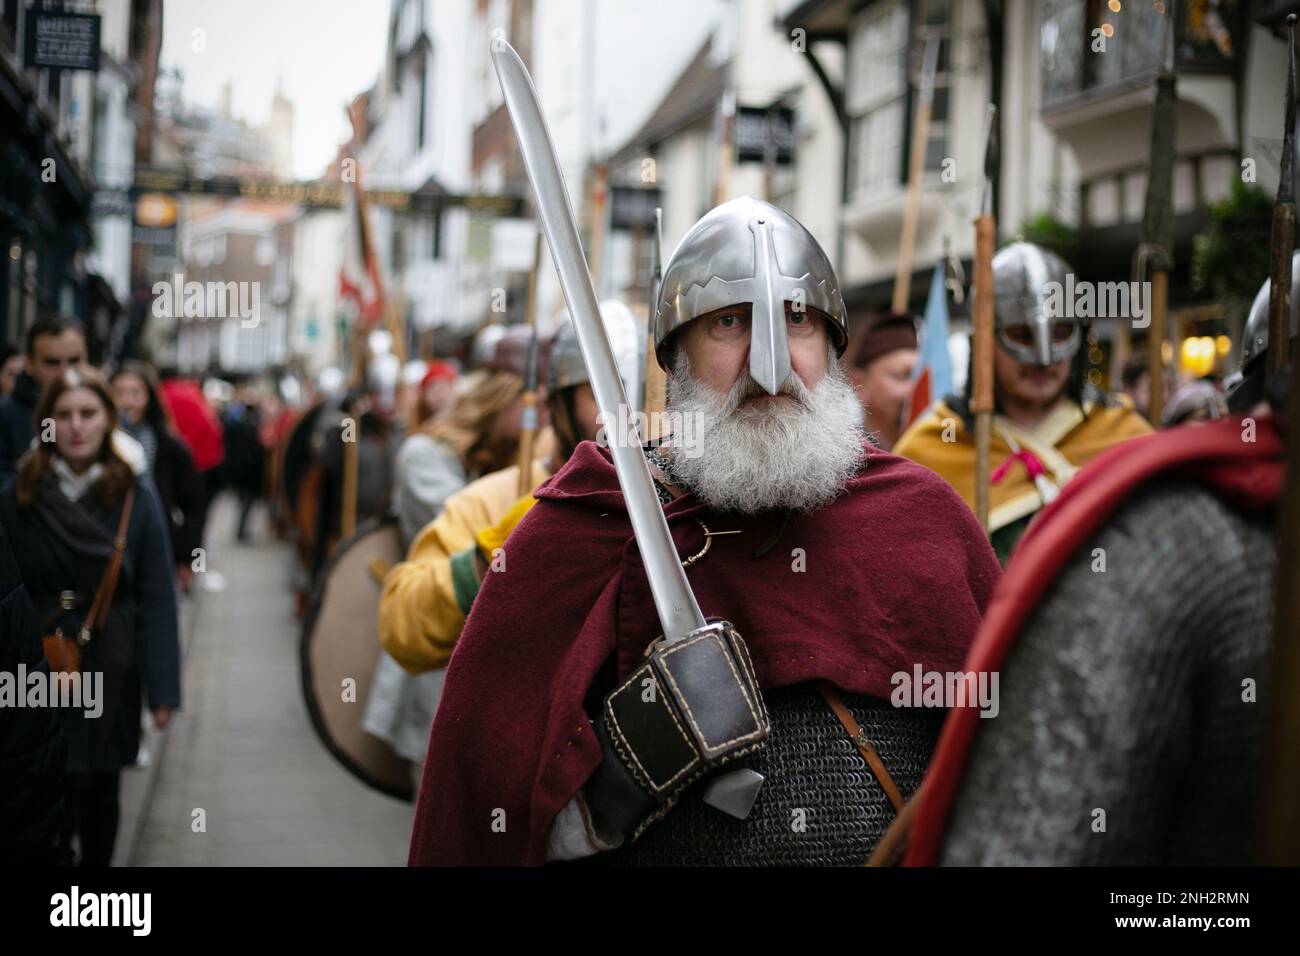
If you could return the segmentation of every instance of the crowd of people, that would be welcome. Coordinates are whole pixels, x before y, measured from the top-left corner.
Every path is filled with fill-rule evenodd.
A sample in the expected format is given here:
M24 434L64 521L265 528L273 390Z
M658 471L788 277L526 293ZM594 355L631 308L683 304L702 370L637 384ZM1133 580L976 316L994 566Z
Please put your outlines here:
M1248 552L1266 551L1269 522L1241 513L1220 478L1142 485L1173 459L1227 446L1222 420L1247 410L1271 422L1257 340L1244 354L1233 411L1218 381L1169 379L1162 445L1145 418L1150 372L1137 357L1124 366L1120 392L1103 392L1088 380L1088 322L1048 315L1043 284L1072 271L1054 252L1017 241L993 257L996 324L988 529L975 520L978 472L969 383L916 409L917 319L895 313L850 329L832 268L812 235L780 209L746 198L715 209L687 236L670 262L648 327L622 301L601 302L601 317L629 402L645 393L648 363L666 375L665 421L700 423L695 455L669 430L640 449L699 607L730 665L760 745L674 752L663 727L715 718L726 693L693 699L660 669L646 672L665 700L662 718L631 717L619 696L659 644L662 627L573 322L539 341L526 326L482 333L469 361L399 361L387 332L370 333L349 389L338 374L270 390L250 381L213 389L129 359L104 372L89 366L82 326L66 316L39 320L28 332L24 351L0 358L0 567L5 665L102 676L102 718L68 708L27 710L6 731L3 759L21 785L5 792L4 814L36 822L0 827L13 859L107 865L114 855L121 771L139 758L142 710L162 729L182 703L177 597L193 588L212 499L224 487L235 496L235 539L256 538L259 501L272 531L295 540L300 614L332 573L330 560L366 522L395 522L404 559L384 571L372 642L376 661L362 705L362 729L410 765L419 782L412 863L860 863L877 852L929 862L1145 862L1242 860L1242 825L1206 842L1212 808L1162 843L1135 809L1154 786L1172 815L1183 799L1172 786L1191 760L1214 756L1238 767L1220 809L1251 798L1252 731L1216 698L1207 728L1155 718L1112 667L1109 682L1093 679L1081 640L1114 644L1117 657L1179 670L1177 602L1150 599L1157 582L1129 572L1100 600L1086 571L1048 548L1069 513L1085 514L1079 539L1119 553L1147 521L1188 538L1140 557L1143 569L1231 540ZM1004 667L1003 718L988 730L891 702L897 674L957 672ZM698 291L738 281L706 253L722 234L738 246L751 242L758 224L775 231L791 259L771 266L820 290L803 308L755 301ZM1198 655L1232 653L1245 674L1262 672L1269 622L1262 590L1249 621L1209 613L1198 618ZM1052 710L1068 697L1087 712L1092 696L1133 718L1123 729L1076 719L1077 769L1060 767L1058 743L1034 732L1075 718ZM735 759L761 780L738 811L719 814L703 771ZM1073 839L1074 813L1104 794L1123 836L1107 844ZM1166 749L1160 779L1118 774L1107 755L1148 745ZM1090 513L1079 503L1119 462L1155 462ZM1060 582L1033 621L994 615L995 595L1040 599L1054 572ZM1240 474L1277 467L1277 436L1240 463ZM1227 556L1198 566L1206 587L1241 576ZM1043 806L1036 792L1046 768L1071 810ZM817 818L814 840L789 833L790 806ZM1033 819L1028 839L1001 836L998 819ZM1168 691L1176 709L1200 705L1179 685ZM1122 650L1124 634L1142 634L1142 651ZM1058 686L1063 697L1045 700L1029 687ZM1204 438L1185 439L1194 422L1210 422ZM519 823L495 829L496 811ZM1192 510L1214 521L1179 521ZM1241 588L1268 588L1259 574Z
M141 760L142 712L161 731L182 703L179 602L205 564L204 533L211 501L224 486L237 492L241 505L239 536L244 538L250 505L262 492L265 445L257 427L264 403L258 395L240 389L219 416L198 382L172 375L163 378L146 362L128 359L105 371L89 365L85 330L73 316L56 315L39 319L28 329L23 351L11 350L0 363L0 562L6 587L0 631L5 669L50 680L51 693L72 694L59 706L14 709L5 723L0 755L7 783L0 820L0 855L7 861L107 866L114 856L119 824L120 772Z

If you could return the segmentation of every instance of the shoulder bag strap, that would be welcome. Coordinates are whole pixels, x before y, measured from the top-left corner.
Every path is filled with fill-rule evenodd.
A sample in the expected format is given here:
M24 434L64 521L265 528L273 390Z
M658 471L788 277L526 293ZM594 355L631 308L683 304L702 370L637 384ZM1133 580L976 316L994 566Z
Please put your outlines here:
M116 589L124 551L128 526L133 504L135 491L133 487L127 490L114 544L114 552L94 597L91 607L79 635L79 643L84 644L90 640L92 630L100 630L105 624Z

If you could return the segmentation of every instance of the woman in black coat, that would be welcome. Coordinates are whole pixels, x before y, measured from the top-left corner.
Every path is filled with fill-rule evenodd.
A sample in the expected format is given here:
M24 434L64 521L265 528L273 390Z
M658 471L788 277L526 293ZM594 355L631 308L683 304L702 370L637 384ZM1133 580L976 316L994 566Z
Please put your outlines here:
M0 721L0 837L0 867L27 865L58 865L64 863L67 849L67 808L64 792L66 745L57 712L48 707L11 709ZM17 694L27 690L17 680L19 674L37 674L44 680L48 673L34 610L2 524L0 526L0 675L12 675Z
M150 365L129 359L120 366L111 379L115 401L124 426L141 444L145 452L152 478L168 522L178 581L182 589L188 591L197 550L202 546L203 522L206 494L188 449L176 432L161 401L157 375Z
M21 460L16 479L0 495L0 520L11 541L42 634L79 635L110 564L123 513L130 502L119 572L106 617L81 648L81 683L99 691L93 708L65 706L58 709L68 748L67 792L83 865L107 865L111 859L117 831L120 769L134 762L139 744L142 691L158 728L164 728L181 701L177 605L168 527L149 476L137 473L115 449L112 435L118 418L106 381L93 369L69 369L46 389L35 410L36 433L43 438Z

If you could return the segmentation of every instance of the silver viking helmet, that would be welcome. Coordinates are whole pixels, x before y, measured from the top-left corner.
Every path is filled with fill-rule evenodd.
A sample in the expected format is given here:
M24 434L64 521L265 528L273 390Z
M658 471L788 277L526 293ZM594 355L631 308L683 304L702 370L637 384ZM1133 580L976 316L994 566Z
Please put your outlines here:
M769 394L777 394L791 371L786 324L786 301L798 311L809 305L827 315L837 354L842 354L848 339L845 307L832 265L815 238L793 217L771 204L747 196L720 205L701 218L684 237L665 269L654 316L654 339L657 359L663 368L669 369L666 342L673 333L701 315L730 305L752 304L749 363L750 374Z
M385 330L374 330L368 337L367 346L370 354L365 368L365 385L379 411L385 414L391 414L396 411L397 391L401 376L401 363L392 350L393 340L391 334Z
M640 373L643 362L644 327L639 323L625 303L611 299L599 303L601 317L624 389L629 402L637 402ZM550 351L547 382L548 394L554 396L563 390L590 382L589 372L582 355L575 326L566 313L564 323L554 337Z
M1019 362L1046 367L1073 358L1081 343L1081 327L1077 318L1070 317L1070 309L1064 310L1066 314L1056 315L1048 307L1052 284L1056 284L1057 300L1063 302L1067 276L1073 271L1059 256L1035 244L1017 241L1000 250L992 260L996 321L1000 345ZM1069 336L1059 340L1053 336L1057 323L1069 323Z
M1240 367L1243 371L1267 351L1269 344L1269 333L1270 280L1266 279L1254 299L1245 322L1240 349ZM1292 266L1291 307L1290 327L1293 338L1300 327L1300 251L1293 253Z

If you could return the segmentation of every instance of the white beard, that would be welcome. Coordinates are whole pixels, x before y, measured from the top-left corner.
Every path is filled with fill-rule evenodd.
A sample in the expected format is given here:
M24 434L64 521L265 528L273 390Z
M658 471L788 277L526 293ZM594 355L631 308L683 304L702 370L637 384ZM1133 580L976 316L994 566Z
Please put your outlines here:
M725 396L694 378L685 350L678 350L673 375L668 379L666 408L670 421L695 421L702 454L691 456L678 449L671 450L673 474L714 510L751 514L780 508L808 512L831 502L862 467L865 437L861 404L833 355L826 374L815 389L810 391L793 371L780 390L792 399L741 407L742 400L766 393L746 371Z

